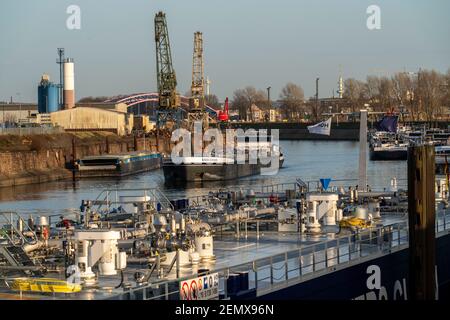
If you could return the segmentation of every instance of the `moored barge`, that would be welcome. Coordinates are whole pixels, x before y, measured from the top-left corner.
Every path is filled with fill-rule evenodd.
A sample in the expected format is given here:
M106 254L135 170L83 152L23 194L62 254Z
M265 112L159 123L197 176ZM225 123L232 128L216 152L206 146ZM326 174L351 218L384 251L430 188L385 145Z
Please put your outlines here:
M75 167L76 177L79 178L106 177L120 177L161 168L161 154L157 153L143 152L134 152L132 153L112 155L111 154L94 156L89 156L82 158L76 162Z

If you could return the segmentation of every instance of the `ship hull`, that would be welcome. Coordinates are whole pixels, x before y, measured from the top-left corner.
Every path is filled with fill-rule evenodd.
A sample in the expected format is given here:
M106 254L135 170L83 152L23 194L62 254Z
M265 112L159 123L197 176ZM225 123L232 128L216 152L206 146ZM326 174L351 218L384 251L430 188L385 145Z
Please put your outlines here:
M153 170L161 168L162 157L155 157L142 160L128 162L115 165L111 166L106 166L103 168L93 167L88 169L76 171L76 177L80 179L83 178L90 178L113 177L121 177L135 174Z
M377 151L371 150L370 153L370 160L375 161L382 161L403 160L407 160L407 150L397 150L393 151L385 150L381 150Z
M174 164L172 162L163 164L163 170L166 182L192 182L215 181L221 181L232 180L255 175L259 175L264 166L260 164L251 164L247 163L243 164L235 164L237 163L229 164ZM284 161L280 159L279 167L282 167Z
M249 289L248 281L254 282L254 274L244 273L248 276L239 280L239 284L234 283L235 286L244 286L248 288L230 293L225 297L224 293L219 293L219 299L234 300L406 300L410 300L409 263L410 259L407 244L398 248L394 247L390 250L373 256L362 257L340 265L334 265L312 274L306 274L296 279L285 280L284 276L280 276L275 285L270 289L270 281L266 276L267 286ZM436 239L437 300L450 300L450 255L448 254L450 246L450 234L447 229L443 234ZM169 284L169 290L172 294L166 296L162 288L156 289L152 293L160 299L179 300L179 282L175 281ZM299 269L288 272L299 274ZM242 284L244 278L247 284ZM136 300L143 297L135 297Z
M386 254L380 257L346 267L340 270L330 270L322 276L295 284L284 289L274 291L258 297L254 296L249 298L255 299L288 300L354 300L408 300L409 280L409 249L405 248L398 251ZM436 238L436 259L438 291L438 300L446 300L450 299L450 258L448 254L450 246L450 234ZM381 275L381 284L380 289L369 288L371 274L370 270L374 270L372 266L379 267Z

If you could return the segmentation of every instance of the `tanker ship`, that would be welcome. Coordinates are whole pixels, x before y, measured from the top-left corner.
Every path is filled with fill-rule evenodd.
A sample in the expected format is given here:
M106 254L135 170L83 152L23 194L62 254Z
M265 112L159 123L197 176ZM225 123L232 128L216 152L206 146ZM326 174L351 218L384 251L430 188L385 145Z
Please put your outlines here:
M407 300L411 283L409 271L409 241L407 191L401 186L381 191L362 191L345 184L348 180L328 182L298 181L274 185L252 186L252 190L224 189L185 199L170 200L157 189L108 189L94 199L83 201L78 216L44 216L26 221L20 214L0 212L0 299L121 300L218 300L310 299ZM450 210L445 204L449 199L445 179L437 179L436 184L436 298L444 300L450 298L450 254Z

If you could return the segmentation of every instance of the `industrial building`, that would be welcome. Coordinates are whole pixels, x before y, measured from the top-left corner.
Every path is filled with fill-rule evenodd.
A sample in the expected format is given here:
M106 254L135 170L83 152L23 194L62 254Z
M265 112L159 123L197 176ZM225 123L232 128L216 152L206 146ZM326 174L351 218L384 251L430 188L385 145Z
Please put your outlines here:
M7 104L0 104L0 123L15 123L22 122L29 117L35 115L38 111L38 107L36 104L24 103L9 103Z
M38 87L38 113L49 113L54 112L59 110L59 88L57 84L50 82L50 77L46 74L44 74L41 79L40 83Z
M150 120L148 115L135 115L134 118L134 124L133 124L135 132L143 132L147 133L151 131L156 128L156 122Z
M98 108L86 107L74 107L76 108L66 109L51 113L51 121L54 126L59 126L63 128L67 131L108 131L113 132L119 135L124 135L131 134L133 127L133 116L134 115L115 110L106 110Z

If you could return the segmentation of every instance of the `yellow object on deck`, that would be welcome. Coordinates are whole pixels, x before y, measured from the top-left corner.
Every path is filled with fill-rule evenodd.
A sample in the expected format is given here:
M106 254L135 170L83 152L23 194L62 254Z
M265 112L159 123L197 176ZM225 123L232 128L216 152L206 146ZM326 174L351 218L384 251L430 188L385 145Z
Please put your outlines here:
M16 280L15 278L11 287L13 290L24 291L38 292L59 293L71 293L80 292L82 288L80 284L69 283L65 280L50 278L17 278Z
M354 228L358 228L363 229L361 228L366 228L370 227L371 223L371 222L360 218L352 217L353 218L344 219L339 222L340 227Z

